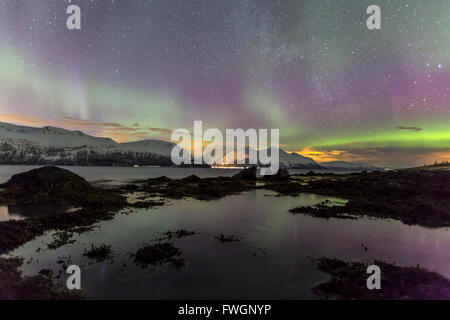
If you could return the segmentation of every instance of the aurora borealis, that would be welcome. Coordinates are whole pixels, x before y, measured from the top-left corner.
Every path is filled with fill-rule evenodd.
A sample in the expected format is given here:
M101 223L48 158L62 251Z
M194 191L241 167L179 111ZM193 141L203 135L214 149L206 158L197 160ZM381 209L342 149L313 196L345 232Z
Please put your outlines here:
M450 159L450 2L446 0L422 1L308 0L262 1L228 0L88 0L0 0L0 121L37 126L51 125L79 130L98 136L109 136L118 141L131 141L148 138L170 139L170 130L182 127L192 128L194 120L202 120L205 126L221 128L279 128L282 148L321 160L367 161L379 166L396 167L417 165ZM82 30L66 29L66 7L71 4L80 5L82 15ZM366 29L366 7L376 3L381 7L382 30Z

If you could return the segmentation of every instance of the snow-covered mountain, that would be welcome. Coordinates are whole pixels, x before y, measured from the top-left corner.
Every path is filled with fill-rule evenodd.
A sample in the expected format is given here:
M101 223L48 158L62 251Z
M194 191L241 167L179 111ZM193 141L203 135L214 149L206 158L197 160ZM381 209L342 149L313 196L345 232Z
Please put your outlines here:
M327 169L317 163L311 158L302 156L296 153L288 153L280 149L279 151L279 155L280 167L292 168L301 169Z
M111 139L94 137L78 131L74 131L53 127L38 128L14 125L0 122L0 164L45 164L68 165L115 165L119 166L126 165L172 165L170 153L175 144L169 142L156 140L147 140L130 143L118 143Z
M67 147L53 146L45 146L22 139L0 138L0 164L18 164L41 165L86 165L109 166L155 165L168 166L173 165L170 157L151 152L144 152L128 150L122 150L114 145L80 146Z
M175 145L175 144L169 142L158 140L154 140L148 139L150 140L144 140L133 142L123 143L119 143L116 145L118 149L127 151L144 152L150 152L158 154L163 156L170 157L172 149Z
M318 164L311 158L302 156L296 153L288 153L281 149L275 148L274 147L267 150L268 156L269 156L274 152L279 152L279 164L280 168L303 169L320 169L325 170L327 169ZM258 154L258 152L253 150L246 146L245 153L246 164L248 164L248 156L251 149ZM235 164L236 162L237 155L235 155ZM224 160L225 162L225 155Z
M94 137L86 134L80 131L72 131L60 128L48 126L41 128L22 126L1 122L0 123L0 138L7 138L24 140L44 146L72 147L75 146L94 146L110 144L117 144L115 141L109 138Z
M146 140L124 143L118 143L110 138L94 137L79 131L72 131L60 128L47 126L42 128L29 127L0 122L0 164L38 164L83 165L172 165L170 156L175 143L157 140ZM271 148L269 152L279 152L280 167L303 169L309 169L363 171L382 170L367 163L353 163L342 161L337 161L318 163L311 158L305 157L295 153L288 153L281 149ZM248 159L249 148L246 147L246 158Z
M383 169L374 166L368 163L361 163L341 161L332 161L328 162L322 162L319 164L331 170L354 171L383 171Z

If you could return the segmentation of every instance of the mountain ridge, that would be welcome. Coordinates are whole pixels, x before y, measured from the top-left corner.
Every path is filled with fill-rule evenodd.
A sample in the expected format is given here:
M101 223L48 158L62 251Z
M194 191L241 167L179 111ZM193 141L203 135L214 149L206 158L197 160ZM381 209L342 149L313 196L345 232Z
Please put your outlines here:
M170 157L173 148L176 144L162 140L150 139L119 143L108 137L95 137L78 130L74 131L53 126L37 127L22 126L4 122L0 122L0 164L28 164L51 165L95 165L121 166L144 165L156 165L169 166L173 165ZM295 153L289 153L281 149L271 148L269 152L278 149L280 168L299 169L330 170L375 170L379 169L369 164L361 163L352 163L341 161L337 161L317 163L314 159ZM248 154L248 148L246 148L246 157Z
M71 146L94 145L117 144L117 142L110 138L96 137L89 135L78 130L74 131L62 128L50 126L40 127L35 127L23 126L2 122L0 122L0 137L5 138L22 139L42 145L67 147ZM66 140L62 142L59 138L64 135Z
M329 161L327 162L320 162L319 164L331 170L335 170L337 171L341 170L362 171L366 170L367 171L384 171L384 169L374 166L371 164L363 162L359 162L337 161Z

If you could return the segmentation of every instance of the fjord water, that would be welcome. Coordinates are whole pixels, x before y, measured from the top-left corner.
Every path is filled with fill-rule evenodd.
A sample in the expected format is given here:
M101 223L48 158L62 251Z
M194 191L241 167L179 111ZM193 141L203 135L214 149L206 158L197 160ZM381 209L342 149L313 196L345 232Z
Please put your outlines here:
M57 166L71 171L83 177L90 182L100 183L124 183L135 180L152 178L162 176L166 176L174 179L183 178L189 175L195 174L202 178L209 177L226 176L230 176L239 171L234 169L216 169L192 167L193 168L169 167L123 167L101 166ZM4 183L14 174L25 172L43 166L13 165L0 165L0 183Z
M152 178L162 176L166 176L173 179L183 178L189 175L195 174L201 178L223 176L231 176L241 170L238 169L216 169L210 168L188 167L184 168L180 167L140 167L136 168L132 167L91 166L57 166L71 171L83 177L90 182L99 184L124 183L136 180ZM0 183L4 183L14 174L25 172L43 166L13 165L0 165ZM308 172L309 170L294 169L290 170L291 174ZM321 172L319 169L314 172ZM338 173L345 173L341 171Z
M94 230L73 237L77 241L54 250L47 249L47 244L53 242L52 231L12 251L9 255L24 257L23 271L25 275L35 274L42 269L52 269L56 275L63 270L62 263L79 265L82 269L82 287L88 295L95 298L116 299L168 299L263 298L282 299L287 298L310 299L317 298L310 289L316 285L328 279L327 275L315 269L312 260L323 256L350 261L360 261L374 258L404 266L421 266L450 278L450 233L448 229L429 229L417 226L407 226L400 222L366 218L355 220L323 219L288 213L289 208L302 205L311 205L332 198L311 194L303 194L297 197L277 197L273 192L265 190L255 190L213 201L201 201L190 199L172 200L165 206L148 209L127 210L116 215L112 220L99 223ZM166 231L175 231L181 229L198 232L197 234L170 241L181 250L185 263L184 268L176 270L165 264L143 269L136 265L131 254L146 244L156 244ZM83 251L90 248L92 244L99 245L103 244L110 245L114 254L113 260L97 263L83 256ZM214 238L221 234L243 237L239 242L223 243ZM65 282L66 273L62 273L59 281Z
M100 166L57 166L71 171L83 177L88 181L93 184L100 187L108 187L118 185L125 184L139 180L164 176L174 179L180 179L194 174L202 178L224 176L231 176L241 170L239 169L218 169L193 167L191 168L169 167L122 167ZM63 208L49 204L39 204L41 205L23 206L0 206L0 221L17 220L25 219L30 216L47 215L58 211L70 209L72 208ZM28 171L43 166L19 165L0 165L0 184L9 180L12 175ZM292 170L292 173L304 173L310 170Z

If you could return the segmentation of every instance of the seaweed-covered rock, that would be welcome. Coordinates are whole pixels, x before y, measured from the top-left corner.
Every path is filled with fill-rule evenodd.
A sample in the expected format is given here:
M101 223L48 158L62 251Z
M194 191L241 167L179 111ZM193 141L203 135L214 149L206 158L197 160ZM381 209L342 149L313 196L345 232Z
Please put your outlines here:
M339 260L322 257L315 264L317 269L327 273L332 276L330 280L313 288L314 293L329 299L343 299L347 300L360 299L364 300L375 299L377 300L382 299L394 300L403 299L410 300L417 299L421 300L432 299L446 300L450 299L450 281L439 274L420 268L420 266L412 267L402 267L393 265L382 261L364 262L346 262ZM369 264L374 264L380 267L382 271L381 286L381 290L367 290L366 280L368 276L366 271Z
M191 175L182 179L183 180L189 182L197 182L201 181L201 178L195 175Z
M177 238L179 239L187 236L194 235L197 233L194 231L188 231L184 229L180 229L174 232L170 231L165 232L164 235L167 236L168 239Z
M171 262L176 257L181 255L181 250L173 246L173 244L168 242L164 243L160 243L153 245L144 246L137 251L135 255L135 262L140 265L154 264L162 262Z
M281 167L275 175L265 175L263 179L267 181L288 181L290 178L290 174L288 170Z
M73 205L99 205L106 204L111 205L121 203L125 200L117 194L110 191L95 188L88 183L85 179L68 170L52 166L46 166L18 174L12 176L10 180L1 186L2 192L0 192L0 203L4 203L12 205L17 204L22 204L20 205L39 203L60 202Z
M161 184L170 182L172 179L166 176L159 176L161 177L151 178L150 178L146 180L146 184L151 185Z
M220 234L220 235L215 237L215 239L216 239L223 243L232 242L237 242L242 240L242 237L237 236L233 235L228 235Z
M450 227L450 171L427 171L397 170L385 172L371 172L366 174L354 173L344 175L324 176L318 174L312 179L303 179L304 185L297 184L302 191L343 198L348 200L343 207L333 207L317 206L313 209L309 208L305 211L304 207L290 212L305 213L328 217L332 216L345 218L349 215L362 216L366 215L374 217L396 219L408 225L419 225L427 227ZM281 185L287 185L292 182L288 182ZM272 184L267 187L272 188Z
M244 169L237 173L233 175L233 178L241 180L256 180L257 176L257 168L255 167L251 167Z
M81 299L86 298L83 293L77 290L71 291L52 281L52 270L41 270L38 275L30 276L24 276L19 269L23 262L21 258L14 257L12 258L0 258L0 300L32 300Z

